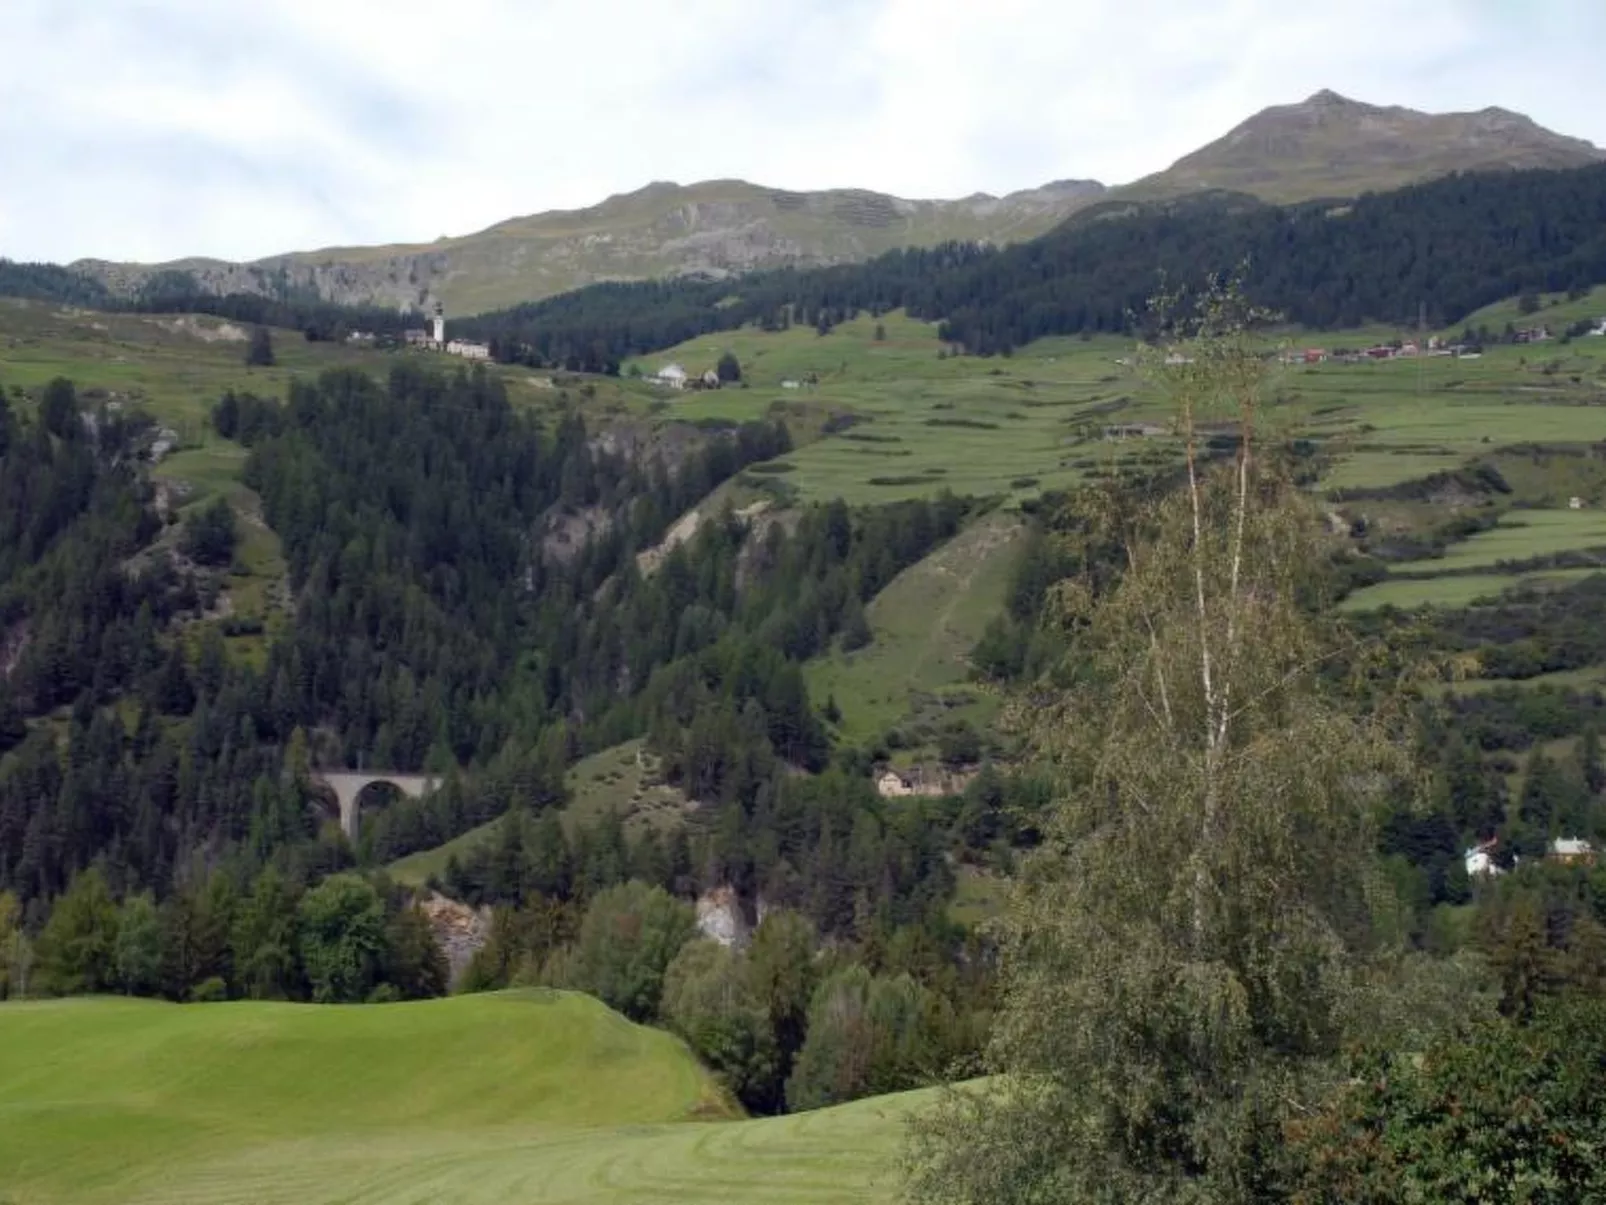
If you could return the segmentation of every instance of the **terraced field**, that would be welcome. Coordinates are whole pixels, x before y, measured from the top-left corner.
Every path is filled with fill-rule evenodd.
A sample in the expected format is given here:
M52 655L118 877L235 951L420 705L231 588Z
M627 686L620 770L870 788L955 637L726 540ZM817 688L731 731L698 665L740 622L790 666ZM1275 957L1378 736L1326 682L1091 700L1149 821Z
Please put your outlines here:
M666 1034L633 1025L589 998L565 993L502 993L409 1004L344 1008L246 1003L178 1006L150 1002L88 1000L0 1005L0 1198L12 1205L404 1203L631 1205L744 1201L785 1205L891 1201L902 1120L927 1098L917 1092L794 1117L743 1122L683 1046Z
M1467 606L1480 600L1493 598L1507 591L1526 586L1560 586L1582 579L1600 571L1589 569L1561 569L1522 574L1478 573L1449 576L1387 580L1355 592L1343 601L1340 609L1350 611L1376 610L1386 607L1409 610L1425 606L1454 608Z
M890 313L879 320L886 338L875 339L877 320L862 316L821 336L803 327L777 333L746 330L702 337L635 364L647 374L672 361L700 373L728 349L742 361L748 387L665 398L665 412L690 418L747 418L800 398L856 420L758 473L783 482L804 498L842 497L862 503L950 491L1019 498L1078 482L1133 460L1169 455L1165 436L1106 441L1105 428L1158 423L1164 417L1151 387L1129 365L1131 341L1114 337L1041 340L1004 359L942 358L935 326ZM1375 488L1426 476L1508 445L1534 443L1588 445L1606 435L1606 338L1491 347L1479 358L1419 357L1378 362L1294 364L1273 371L1269 425L1319 442L1335 459L1323 489ZM1284 345L1357 348L1407 332L1380 329L1279 337ZM1591 299L1556 308L1553 323L1598 303Z

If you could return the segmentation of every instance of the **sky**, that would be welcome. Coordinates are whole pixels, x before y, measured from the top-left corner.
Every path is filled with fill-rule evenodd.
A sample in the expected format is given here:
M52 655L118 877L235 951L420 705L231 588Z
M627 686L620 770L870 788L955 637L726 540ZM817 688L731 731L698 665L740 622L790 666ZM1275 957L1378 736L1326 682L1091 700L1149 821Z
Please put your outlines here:
M238 260L331 245L430 241L546 209L583 207L652 181L738 177L781 188L863 187L915 198L1000 193L1069 177L1122 183L1160 169L1268 105L1297 101L1324 87L1364 101L1440 111L1502 106L1606 147L1606 3L1596 0L1353 0L1327 5L1268 0L243 0L0 0L0 257L62 261L88 257L151 262L198 254Z

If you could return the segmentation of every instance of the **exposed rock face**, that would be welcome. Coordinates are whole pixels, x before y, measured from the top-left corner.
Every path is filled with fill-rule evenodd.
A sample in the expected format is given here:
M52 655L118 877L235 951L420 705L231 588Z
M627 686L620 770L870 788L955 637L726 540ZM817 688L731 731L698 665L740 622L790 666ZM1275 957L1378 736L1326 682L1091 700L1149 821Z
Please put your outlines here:
M434 892L418 905L428 919L433 935L446 957L449 969L449 983L452 988L458 984L475 953L484 946L489 934L490 918L488 909L477 909Z
M696 902L697 927L702 934L728 948L746 947L759 918L740 897L734 888L724 884L704 893Z
M155 266L83 260L71 266L104 282L118 294L133 294L158 271L189 272L205 291L268 294L311 290L332 301L422 308L440 299L452 313L472 313L540 298L593 282L694 274L717 278L764 267L852 262L901 246L930 245L950 239L1001 242L1034 237L1104 192L1096 181L1060 181L1001 197L980 194L953 201L907 200L864 190L787 192L732 179L689 184L655 183L582 210L549 212L512 219L475 234L413 246L330 249L281 255L246 264L195 258Z

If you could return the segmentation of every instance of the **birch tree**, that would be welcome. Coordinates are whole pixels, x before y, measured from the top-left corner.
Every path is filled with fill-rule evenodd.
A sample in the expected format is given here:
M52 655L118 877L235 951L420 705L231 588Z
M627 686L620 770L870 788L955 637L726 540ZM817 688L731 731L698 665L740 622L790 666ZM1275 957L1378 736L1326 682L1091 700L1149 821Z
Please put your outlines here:
M1372 802L1380 788L1409 776L1399 724L1369 660L1322 609L1323 562L1334 553L1321 511L1293 483L1262 408L1268 367L1239 297L1223 288L1197 301L1188 324L1145 356L1172 411L1179 462L1162 487L1091 498L1069 560L1082 568L1055 587L1057 620L1071 633L1067 663L1029 701L1025 724L1062 784L1044 844L1026 863L1001 931L1005 993L988 1054L995 1076L985 1089L956 1092L914 1138L910 1198L937 1202L1230 1202L1270 1199L1278 1121L1320 1082L1352 1018L1356 975L1373 943Z

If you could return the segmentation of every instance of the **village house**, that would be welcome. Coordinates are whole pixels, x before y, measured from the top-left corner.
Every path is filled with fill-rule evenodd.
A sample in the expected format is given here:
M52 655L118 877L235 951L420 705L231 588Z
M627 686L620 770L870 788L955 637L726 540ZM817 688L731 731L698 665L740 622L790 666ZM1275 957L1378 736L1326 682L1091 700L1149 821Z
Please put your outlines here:
M885 798L915 796L936 797L960 794L974 776L974 771L952 770L942 767L927 768L918 766L902 771L889 766L875 776L874 781L878 794Z
M445 352L470 360L490 360L490 348L488 344L472 342L463 340L451 340L445 346Z
M1557 838L1551 842L1548 852L1548 860L1567 865L1579 865L1594 866L1597 855L1590 841L1577 838Z
M882 773L876 780L877 792L883 797L900 797L909 795L913 793L911 784L903 775L889 768Z
M670 363L660 368L652 379L654 383L671 389L680 390L685 388L688 377L686 370L677 363Z

